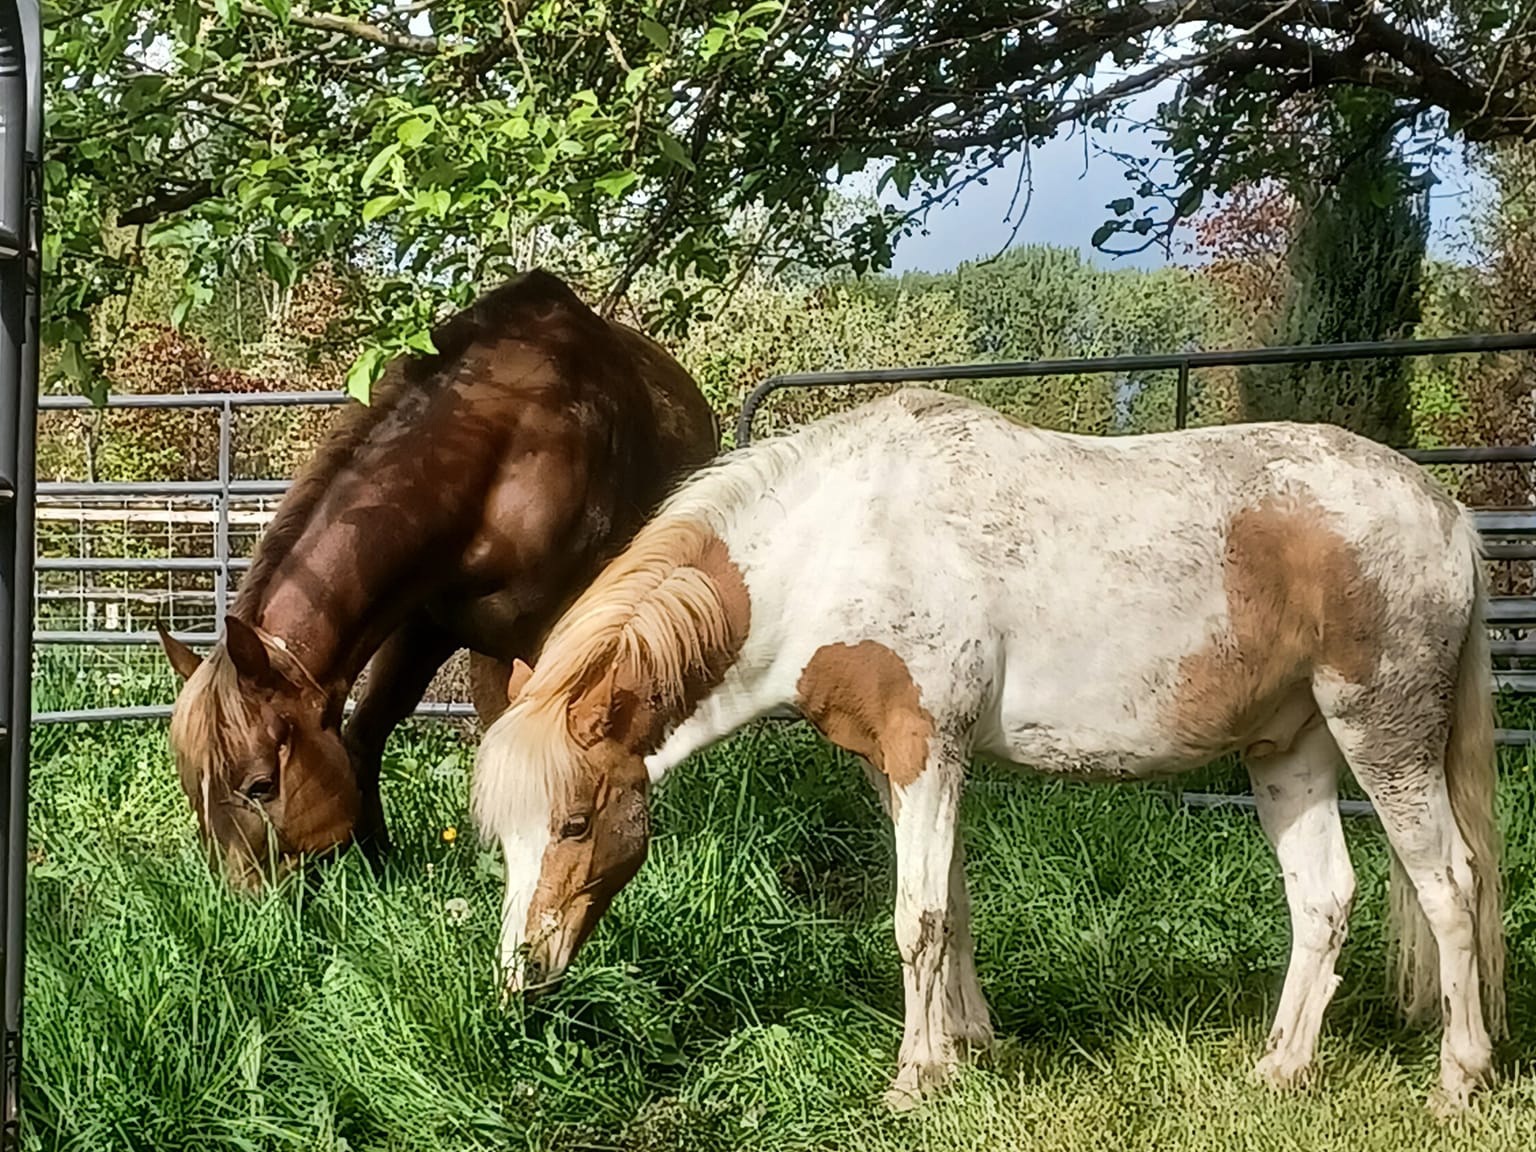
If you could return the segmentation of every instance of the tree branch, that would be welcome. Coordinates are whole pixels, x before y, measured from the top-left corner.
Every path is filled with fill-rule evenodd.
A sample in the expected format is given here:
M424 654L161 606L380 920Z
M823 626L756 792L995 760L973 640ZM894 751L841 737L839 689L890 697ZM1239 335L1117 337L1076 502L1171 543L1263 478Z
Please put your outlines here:
M315 30L337 33L406 54L430 57L443 54L448 48L435 37L426 37L398 31L351 17L293 9L288 15L288 23ZM242 15L272 21L276 18L266 8L248 2L240 4ZM211 5L203 4L204 11L212 11Z
M213 196L214 190L211 181L203 180L183 188L159 192L149 201L118 215L118 226L139 226L153 223L168 215L183 211Z

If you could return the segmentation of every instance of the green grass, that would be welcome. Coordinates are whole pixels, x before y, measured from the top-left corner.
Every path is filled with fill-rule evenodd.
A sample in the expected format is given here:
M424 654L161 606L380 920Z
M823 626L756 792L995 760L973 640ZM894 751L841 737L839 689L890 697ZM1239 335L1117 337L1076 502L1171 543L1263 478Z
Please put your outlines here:
M26 1148L179 1150L763 1149L1525 1149L1536 1147L1536 787L1526 760L1504 768L1513 1037L1500 1053L1501 1084L1466 1117L1441 1124L1423 1106L1436 1074L1437 1037L1402 1026L1386 997L1382 919L1385 863L1378 828L1360 820L1348 826L1361 889L1313 1087L1280 1097L1248 1081L1279 986L1289 941L1280 878L1251 813L1174 810L1155 788L1066 786L983 770L967 797L965 822L981 974L1003 1042L994 1058L912 1116L891 1116L880 1104L900 1037L900 979L891 926L892 856L889 831L856 767L799 726L751 730L681 769L661 793L652 858L604 921L561 991L531 1009L498 1007L493 972L500 879L496 857L476 844L463 813L472 748L448 727L414 726L393 743L386 798L399 852L377 879L355 858L257 901L228 895L203 866L159 724L40 730L35 740L24 1103ZM39 678L39 707L78 706L99 690L51 657ZM122 700L169 691L154 672L115 685Z

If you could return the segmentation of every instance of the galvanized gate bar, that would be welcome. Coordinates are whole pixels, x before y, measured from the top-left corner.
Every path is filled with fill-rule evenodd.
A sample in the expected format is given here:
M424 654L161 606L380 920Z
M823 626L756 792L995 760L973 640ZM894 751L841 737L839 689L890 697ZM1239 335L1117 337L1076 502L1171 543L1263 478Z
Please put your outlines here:
M746 398L739 418L736 441L739 447L750 442L752 422L764 399L775 391L796 388L1019 378L1132 371L1178 370L1185 383L1176 402L1175 424L1182 428L1187 422L1187 377L1191 369L1329 362L1382 358L1536 350L1536 333L1488 333L1435 339L1345 343L1316 347L1295 346L1034 361L957 364L912 368L895 368L788 374L765 378Z
M62 411L107 409L168 409L246 407L323 406L344 404L350 398L344 391L281 391L242 393L109 394L101 405L86 397L71 395L48 395L40 397L38 407L40 411Z

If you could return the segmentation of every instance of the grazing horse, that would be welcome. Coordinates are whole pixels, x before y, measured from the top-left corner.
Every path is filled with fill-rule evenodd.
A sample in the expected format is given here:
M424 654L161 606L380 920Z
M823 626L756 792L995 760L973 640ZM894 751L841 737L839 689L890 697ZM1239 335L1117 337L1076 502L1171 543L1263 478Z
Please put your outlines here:
M355 838L374 852L386 846L378 773L386 737L416 705L442 663L460 646L478 651L476 701L485 720L485 672L498 666L495 714L511 658L532 652L556 615L633 533L679 475L709 459L719 447L716 420L691 377L662 349L639 333L595 315L560 279L536 270L491 291L432 332L435 355L393 362L366 406L352 405L298 476L257 548L218 643L205 661L161 630L166 656L183 679L169 733L181 781L211 852L237 887L260 887L266 865L285 872L299 856L324 853ZM370 671L354 714L343 732L343 702L366 664Z
M1023 427L967 400L914 388L730 454L684 483L553 627L533 669L515 662L507 709L486 733L478 753L471 802L481 831L500 840L507 870L500 957L508 991L533 990L557 979L648 849L648 792L681 760L758 718L792 708L864 763L895 825L895 933L905 975L905 1026L891 1102L911 1101L992 1031L976 971L957 819L966 765L977 754L1063 776L1130 781L1182 772L1234 751L1245 754L1263 828L1280 860L1293 927L1291 961L1259 1074L1275 1085L1292 1085L1310 1068L1355 888L1336 801L1344 761L1374 801L1395 858L1393 916L1400 929L1399 989L1408 1007L1444 1010L1441 1085L1456 1104L1490 1071L1490 1032L1503 1026L1502 953L1490 675L1478 538L1458 504L1401 455L1333 427L1276 423L1096 439Z

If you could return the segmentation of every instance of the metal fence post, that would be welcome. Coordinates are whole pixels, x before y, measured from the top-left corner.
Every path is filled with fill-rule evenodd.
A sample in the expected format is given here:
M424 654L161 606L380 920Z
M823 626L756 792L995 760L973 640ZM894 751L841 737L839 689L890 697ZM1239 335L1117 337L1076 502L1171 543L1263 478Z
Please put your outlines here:
M4 587L0 605L0 735L6 752L0 778L5 879L0 891L0 919L4 929L3 988L4 1051L0 1106L0 1152L18 1147L27 845L27 805L31 710L36 411L39 356L42 120L41 15L37 0L0 0L0 501L0 571Z
M215 618L213 632L218 633L227 614L230 580L230 544L229 540L230 514L231 455L233 406L227 399L220 409L219 427L218 480L220 489L217 497L217 515L214 544L214 558L218 565L215 575Z
M1186 429L1188 421L1190 361L1186 358L1179 361L1176 391L1175 410L1175 429L1180 430Z

